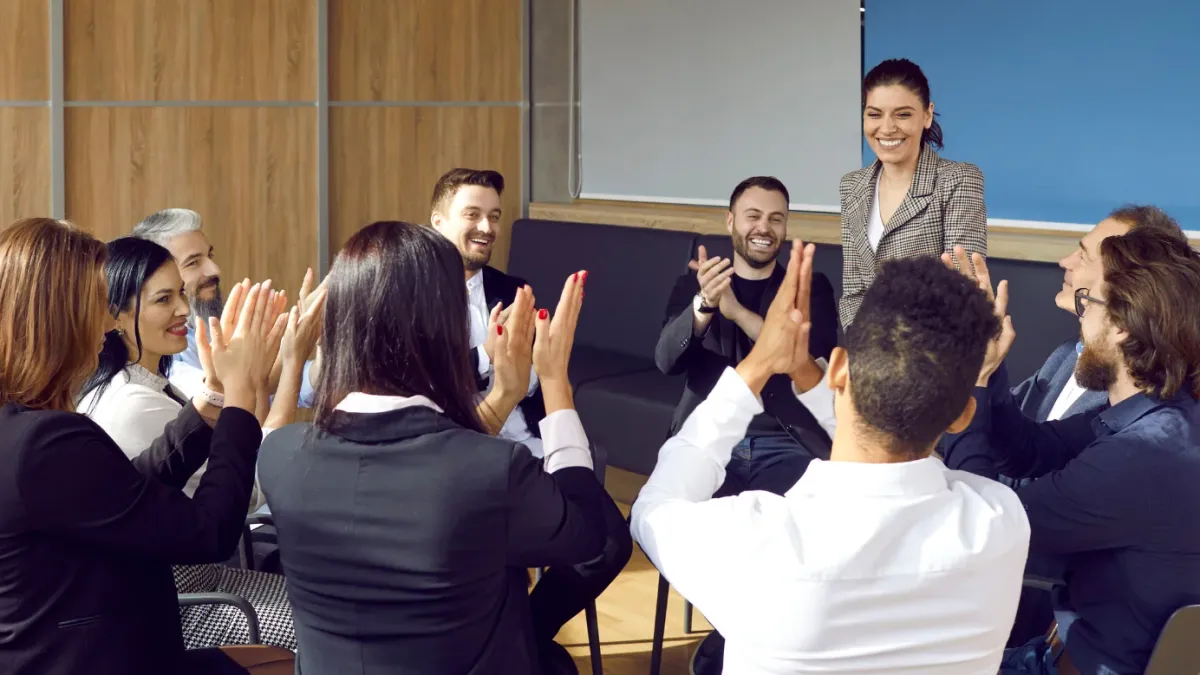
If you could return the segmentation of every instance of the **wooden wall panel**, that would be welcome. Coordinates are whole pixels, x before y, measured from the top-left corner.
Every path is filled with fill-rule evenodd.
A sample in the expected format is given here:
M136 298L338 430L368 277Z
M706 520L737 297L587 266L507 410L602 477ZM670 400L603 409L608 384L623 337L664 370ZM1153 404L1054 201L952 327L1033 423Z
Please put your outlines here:
M431 193L438 176L455 167L488 168L500 171L506 178L506 191L502 197L503 211L502 228L493 253L493 264L503 268L508 259L509 225L521 215L521 137L520 108L514 107L354 107L333 109L330 121L330 186L331 213L330 236L331 253L335 255L345 241L362 226L376 220L398 219L421 223L429 223Z
M105 240L128 234L141 218L164 207L185 207L200 212L227 285L246 276L258 279L269 277L295 295L307 266L316 266L316 112L312 108L74 108L66 110L67 188L67 216Z
M0 100L49 100L49 6L46 0L0 0Z
M310 0L83 0L66 0L64 23L67 100L314 100L316 96L316 2Z
M50 194L49 109L36 107L0 108L0 171L0 228L6 227L18 219L37 216L49 216L51 212Z
M329 0L330 100L453 101L519 101L521 97L521 0Z

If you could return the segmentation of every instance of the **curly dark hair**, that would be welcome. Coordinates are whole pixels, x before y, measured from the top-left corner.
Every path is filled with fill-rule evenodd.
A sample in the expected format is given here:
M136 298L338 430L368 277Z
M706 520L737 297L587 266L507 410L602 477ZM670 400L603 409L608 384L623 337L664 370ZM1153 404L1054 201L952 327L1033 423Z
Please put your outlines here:
M980 372L988 342L997 335L1001 326L985 293L963 275L946 267L937 256L883 261L845 338L853 403L862 420L860 430L879 439L891 454L912 458L924 456L963 411Z
M1200 256L1183 240L1166 230L1137 228L1122 236L1109 237L1102 242L1100 249L1107 289L1105 293L1109 320L1128 335L1118 346L1130 375L1140 389L1158 398L1169 399L1183 389L1200 398L1200 314L1193 303L1200 297Z

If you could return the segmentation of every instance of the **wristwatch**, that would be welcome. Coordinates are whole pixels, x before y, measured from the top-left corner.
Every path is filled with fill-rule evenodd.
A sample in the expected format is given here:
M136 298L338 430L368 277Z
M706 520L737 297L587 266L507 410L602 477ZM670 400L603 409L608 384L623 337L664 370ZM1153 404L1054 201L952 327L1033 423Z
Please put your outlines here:
M719 307L704 305L704 299L700 293L698 293L694 296L693 305L694 310L702 314L710 314L717 311Z

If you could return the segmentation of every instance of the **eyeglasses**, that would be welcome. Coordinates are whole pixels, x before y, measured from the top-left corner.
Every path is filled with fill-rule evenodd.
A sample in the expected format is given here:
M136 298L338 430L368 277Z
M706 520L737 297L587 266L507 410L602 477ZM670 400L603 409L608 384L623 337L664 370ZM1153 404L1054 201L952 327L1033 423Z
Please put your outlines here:
M1103 305L1107 304L1104 300L1088 295L1090 289L1086 288L1080 288L1075 291L1074 296L1074 303L1075 311L1078 317L1082 318L1086 307L1093 303Z

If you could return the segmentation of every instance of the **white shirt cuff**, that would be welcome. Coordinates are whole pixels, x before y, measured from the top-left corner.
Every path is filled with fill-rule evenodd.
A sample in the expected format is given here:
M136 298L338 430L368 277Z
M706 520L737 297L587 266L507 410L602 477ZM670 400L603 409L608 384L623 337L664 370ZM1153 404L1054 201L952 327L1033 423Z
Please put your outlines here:
M481 376L488 376L491 370L492 364L482 344L476 348L478 352L478 371Z
M830 388L827 370L824 376L819 383L804 393L797 391L794 381L792 385L792 392L802 404L806 407L826 433L832 438L836 427L836 419L834 411L834 391ZM817 362L824 370L824 364Z
M573 467L594 468L588 440L576 410L567 409L556 411L544 417L539 424L544 452L544 468L547 473L553 473L558 470Z

